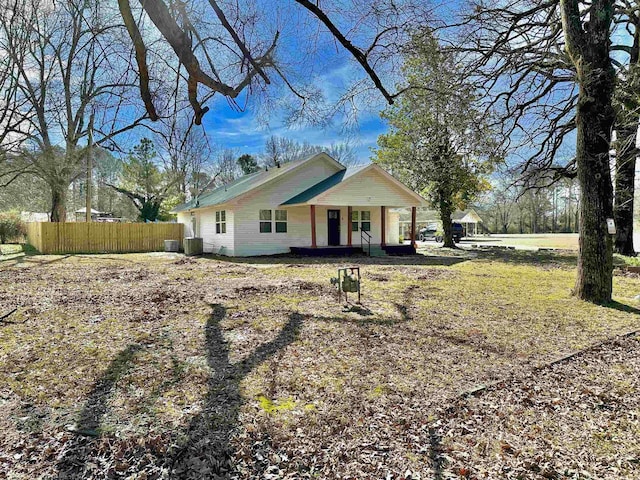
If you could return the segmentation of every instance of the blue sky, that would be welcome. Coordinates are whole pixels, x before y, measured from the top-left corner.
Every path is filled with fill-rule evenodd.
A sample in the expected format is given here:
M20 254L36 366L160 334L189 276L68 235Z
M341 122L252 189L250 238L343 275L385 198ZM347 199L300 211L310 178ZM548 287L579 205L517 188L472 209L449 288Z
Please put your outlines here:
M356 124L346 127L344 118L337 118L327 127L307 125L287 126L282 112L272 112L266 120L249 105L245 111L239 112L229 107L226 101L215 101L210 112L203 117L203 125L211 141L220 148L231 148L241 153L258 154L262 153L266 139L272 135L294 139L302 143L306 141L315 145L328 146L332 143L340 143L349 139L356 152L359 162L366 163L371 155L370 147L375 147L378 135L385 132L387 128L376 109L360 112Z
M290 127L285 120L286 114L285 109L272 108L269 112L261 111L250 99L244 111L233 109L223 97L218 96L208 103L211 109L203 118L203 125L211 141L219 148L232 148L240 154L247 153L256 155L262 153L266 138L272 135L290 138L302 142L327 146L347 140L353 145L359 162L368 162L379 135L386 132L387 127L378 114L386 105L379 93L373 100L358 102L358 114L356 123L349 123L342 114L336 115L327 127L299 124ZM299 19L292 24L296 27L291 31L284 30L281 39L281 47L285 52L282 58L294 73L305 77L303 81L318 88L329 103L335 102L346 88L355 81L365 78L365 73L353 60L349 54L331 42L319 41L315 49L307 50L301 39L301 30L308 34L314 28L298 23ZM461 3L456 1L441 7L440 13L446 17L452 16ZM618 29L614 36L618 42L628 43L628 35ZM575 141L570 135L567 141L567 157L572 157ZM276 87L271 94L280 103L286 102L286 93L280 98ZM383 82L389 91L394 91L393 81L383 78ZM244 105L244 101L240 99L239 104ZM317 25L312 21L310 25Z
M364 71L346 50L337 45L335 41L316 20L309 16L304 9L292 8L287 14L296 14L294 18L288 18L284 24L278 25L280 36L277 59L288 80L298 88L316 90L325 101L325 106L335 105L350 86L365 79L368 92L355 98L354 105L358 112L354 120L341 112L335 113L327 126L303 124L290 125L286 122L288 101L293 105L296 100L273 72L268 73L275 85L269 86L270 107L261 106L261 100L253 101L251 96L243 112L231 107L225 98L218 96L208 103L211 110L203 117L203 125L211 141L219 148L232 148L241 153L260 154L263 150L265 140L272 135L290 138L298 141L324 146L348 140L355 150L359 162L367 162L378 136L388 130L378 114L387 105L381 94L376 90ZM394 92L395 78L390 77L387 65L377 64L376 69L387 89ZM351 40L360 47L368 45L374 33L365 28ZM236 103L245 105L245 98L239 98Z

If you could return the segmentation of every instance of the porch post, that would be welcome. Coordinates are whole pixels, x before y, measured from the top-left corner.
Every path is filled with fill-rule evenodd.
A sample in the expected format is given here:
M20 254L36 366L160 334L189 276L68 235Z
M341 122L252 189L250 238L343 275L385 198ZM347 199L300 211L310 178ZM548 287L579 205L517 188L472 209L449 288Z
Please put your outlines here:
M318 247L317 246L316 239L316 206L311 204L310 208L311 230L311 239L312 243L311 247L314 248Z
M381 245L382 247L386 246L386 238L385 211L385 206L381 206Z
M352 207L348 205L347 220L347 246L351 247L352 245Z
M411 244L413 248L417 248L416 241L415 242L416 230L416 207L412 207L411 222Z

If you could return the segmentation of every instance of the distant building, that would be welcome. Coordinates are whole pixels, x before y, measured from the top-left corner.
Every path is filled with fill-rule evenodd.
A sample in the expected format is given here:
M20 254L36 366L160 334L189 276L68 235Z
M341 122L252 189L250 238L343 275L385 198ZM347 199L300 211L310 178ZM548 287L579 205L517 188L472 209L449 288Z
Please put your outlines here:
M452 222L463 224L467 236L471 236L476 235L479 231L479 224L483 223L482 219L474 209L470 208L462 211L456 211L452 216Z
M21 220L24 222L48 222L50 218L50 213L44 212L21 212Z
M97 222L119 222L123 219L113 217L113 214L109 212L102 212L92 209L91 210L91 217L92 221ZM75 221L80 222L86 222L86 207L82 207L84 208L79 209L74 212L75 216Z
M452 218L452 222L462 224L465 229L466 236L470 236L477 235L480 230L479 224L483 223L483 220L473 208L463 210L458 210L453 213ZM416 213L417 217L416 222L417 226L416 231L436 223L440 229L442 225L439 212L435 210L427 208L418 208ZM411 213L410 209L399 209L400 217L399 225L400 229L400 235L407 239L410 237Z

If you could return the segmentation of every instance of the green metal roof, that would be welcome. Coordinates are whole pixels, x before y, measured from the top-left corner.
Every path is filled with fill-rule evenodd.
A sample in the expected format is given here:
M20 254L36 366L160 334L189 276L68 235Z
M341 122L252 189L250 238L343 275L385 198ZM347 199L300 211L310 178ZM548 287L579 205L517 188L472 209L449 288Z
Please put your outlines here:
M270 167L268 171L263 170L243 176L229 183L202 194L198 198L177 206L171 212L176 213L193 209L223 204L289 171L317 155L313 156L297 161L284 164L279 168L275 167Z
M286 201L280 205L292 205L304 203L320 194L337 185L369 165L361 165L359 166L351 167L340 171L316 184Z
M180 205L174 208L173 212L179 212L189 210L195 208L200 208L224 203L249 190L257 183L256 181L262 174L267 172L261 171L241 177L226 185L218 187L208 192L204 193L188 202Z

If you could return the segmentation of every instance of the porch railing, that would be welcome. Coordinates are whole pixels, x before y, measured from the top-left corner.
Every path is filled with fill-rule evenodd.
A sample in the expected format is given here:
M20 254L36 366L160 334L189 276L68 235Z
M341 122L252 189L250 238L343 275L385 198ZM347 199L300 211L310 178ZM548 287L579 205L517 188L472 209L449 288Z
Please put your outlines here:
M367 231L366 231L361 228L360 230L361 236L361 245L364 252L364 245L366 241L368 248L369 249L365 252L370 256L371 256L371 234Z

